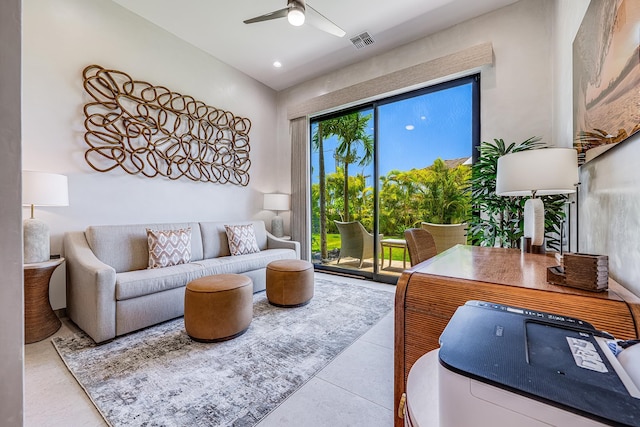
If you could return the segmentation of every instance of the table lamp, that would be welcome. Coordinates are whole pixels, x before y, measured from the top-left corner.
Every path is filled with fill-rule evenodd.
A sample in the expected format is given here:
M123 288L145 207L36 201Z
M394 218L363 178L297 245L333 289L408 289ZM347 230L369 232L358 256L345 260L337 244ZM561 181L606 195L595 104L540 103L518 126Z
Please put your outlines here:
M22 171L22 206L30 206L31 216L23 222L24 264L43 262L50 260L50 232L47 224L34 218L34 206L68 206L68 182L66 176L58 174L30 171Z
M279 211L285 211L289 210L290 196L287 194L264 194L264 201L263 208L266 210L276 211L276 216L272 219L271 228L271 233L277 237L283 237L284 235L283 219L279 215Z
M522 247L523 251L528 252L544 253L544 204L537 196L575 193L578 180L577 150L568 148L545 148L521 151L505 155L499 158L497 165L496 194L502 196L531 196L526 202L524 209L524 239Z

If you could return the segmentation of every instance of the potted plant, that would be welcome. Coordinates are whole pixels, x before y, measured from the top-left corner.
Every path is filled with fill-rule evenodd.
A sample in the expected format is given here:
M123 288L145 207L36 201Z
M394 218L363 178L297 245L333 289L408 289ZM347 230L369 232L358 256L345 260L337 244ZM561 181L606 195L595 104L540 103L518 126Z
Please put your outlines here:
M494 139L494 143L481 142L479 159L472 166L471 193L473 212L468 232L471 241L473 245L519 248L521 239L523 235L523 209L526 198L498 196L495 192L496 187L497 165L498 158L506 154L545 147L538 137L532 137L519 144L514 142L508 145L501 139ZM551 249L559 250L561 243L558 238L561 224L565 217L564 206L566 199L565 195L541 196L544 203L545 211L545 238L546 246Z

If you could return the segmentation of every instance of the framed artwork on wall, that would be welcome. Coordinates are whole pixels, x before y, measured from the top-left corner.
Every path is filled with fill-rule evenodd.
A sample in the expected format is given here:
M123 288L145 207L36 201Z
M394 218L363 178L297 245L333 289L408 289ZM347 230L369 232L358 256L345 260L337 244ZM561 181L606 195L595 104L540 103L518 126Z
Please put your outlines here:
M584 17L573 44L573 105L574 145L579 154L579 163L587 161L628 138L640 129L640 0L600 0L591 2Z

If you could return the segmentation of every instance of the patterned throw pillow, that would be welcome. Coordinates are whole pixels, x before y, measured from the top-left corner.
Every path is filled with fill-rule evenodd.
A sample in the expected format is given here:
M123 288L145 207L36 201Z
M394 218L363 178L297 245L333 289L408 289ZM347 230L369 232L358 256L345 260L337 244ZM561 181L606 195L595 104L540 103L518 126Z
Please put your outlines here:
M191 227L185 229L165 230L155 230L147 229L147 235L149 255L148 269L161 268L181 264L189 263L191 259Z
M253 224L247 224L245 225L225 225L228 242L231 255L240 255L260 252L260 250L255 235Z

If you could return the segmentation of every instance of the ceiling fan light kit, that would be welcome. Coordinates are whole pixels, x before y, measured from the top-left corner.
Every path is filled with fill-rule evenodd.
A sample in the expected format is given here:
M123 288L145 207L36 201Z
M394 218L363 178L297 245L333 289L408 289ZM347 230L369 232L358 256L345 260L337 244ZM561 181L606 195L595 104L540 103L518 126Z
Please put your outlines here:
M286 8L271 12L243 21L246 24L251 24L286 17L290 24L294 26L300 26L307 22L312 26L330 34L340 37L344 36L346 32L316 10L302 0L288 0Z
M305 20L305 13L304 6L296 1L290 2L291 6L288 11L287 18L289 23L294 26L300 26L304 24Z

